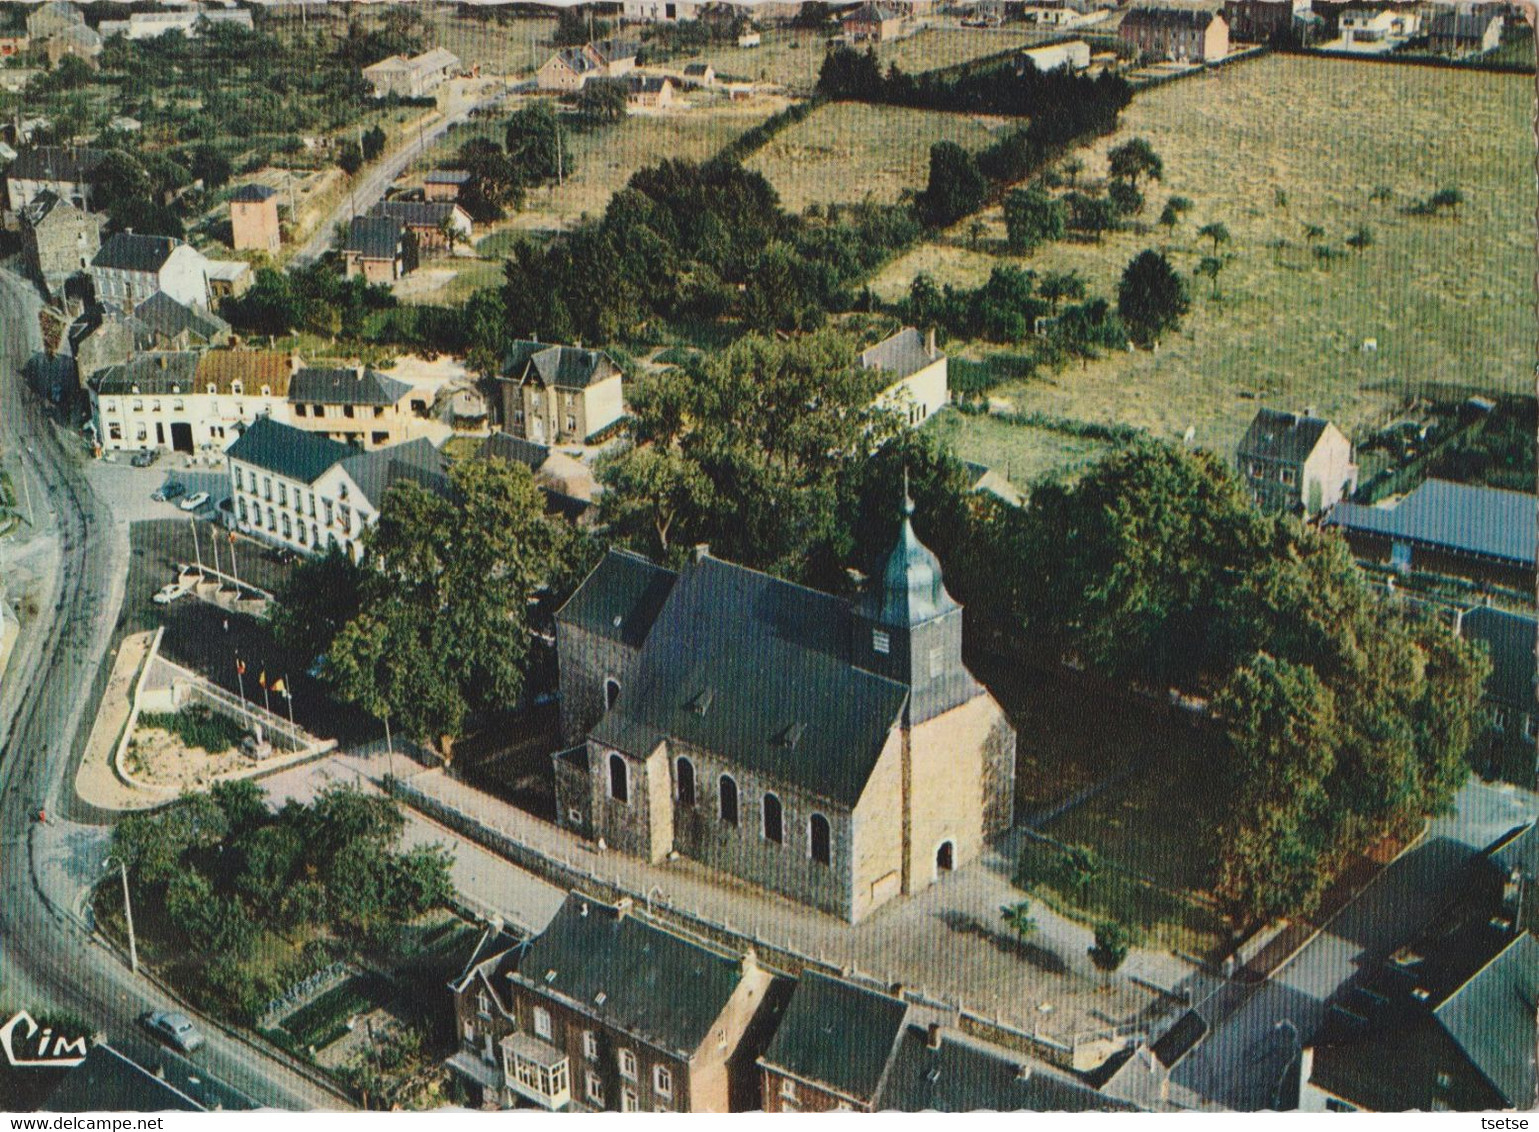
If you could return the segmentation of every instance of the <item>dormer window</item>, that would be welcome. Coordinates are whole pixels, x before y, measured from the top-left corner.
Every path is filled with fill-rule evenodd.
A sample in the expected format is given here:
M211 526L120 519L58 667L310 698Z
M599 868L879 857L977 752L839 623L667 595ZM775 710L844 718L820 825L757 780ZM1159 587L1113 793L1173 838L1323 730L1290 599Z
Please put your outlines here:
M215 395L217 392L217 384L211 382L206 385L206 391L208 395Z
M886 655L890 654L891 641L890 634L886 631L875 628L872 632L872 648L875 653Z
M271 388L268 384L261 386L261 396L271 396Z
M243 395L243 383L239 380L232 381L232 392L237 395Z

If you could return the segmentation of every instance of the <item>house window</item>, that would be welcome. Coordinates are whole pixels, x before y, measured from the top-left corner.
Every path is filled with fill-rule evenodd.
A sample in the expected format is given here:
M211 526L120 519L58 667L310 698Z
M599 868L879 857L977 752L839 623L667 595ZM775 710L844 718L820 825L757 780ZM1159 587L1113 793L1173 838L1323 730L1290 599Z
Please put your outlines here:
M233 469L233 478L235 490L239 491L243 489L243 479L241 470L238 468Z
M877 629L872 632L872 645L873 651L879 654L886 655L890 653L890 646L891 642L889 632Z
M594 1031L583 1031L582 1041L584 1056L591 1061L597 1061L599 1056L599 1046L597 1036Z
M809 843L809 855L815 863L826 865L831 864L831 832L828 820L823 814L815 813L810 816L808 821Z
M636 1091L632 1088L627 1087L622 1089L621 1100L621 1112L634 1112L639 1111Z
M302 404L295 404L295 414L297 418L304 418L306 415L306 406Z
M739 820L738 789L735 781L730 775L722 774L719 780L719 815L722 822L731 825L737 825Z
M568 432L575 432L577 424L575 416L568 415L566 419L566 428Z
M292 538L292 533L290 515L286 512L281 513L281 519L283 534L285 538Z
M672 1098L672 1076L671 1071L668 1067L660 1065L654 1068L653 1077L654 1091L660 1096L666 1098Z
M780 1087L779 1094L782 1099L793 1103L797 1100L797 1090L795 1081L787 1077L782 1077Z
M288 498L287 485L280 481L278 488L278 501L281 506L287 506Z
M552 1032L550 1012L543 1007L535 1006L532 1012L533 1027L536 1035L547 1039L551 1038Z
M144 443L147 439L147 426L141 423L137 425L136 432L136 440Z
M613 708L617 700L620 693L621 687L618 681L612 678L605 680L605 705L606 711Z
M611 753L609 761L609 790L611 798L622 803L628 803L629 788L628 779L628 769L623 757L617 753Z
M354 418L354 407L351 405L343 405L343 416L348 419Z
M477 995L477 1011L479 1016L486 1019L491 1019L490 997L483 988Z
M585 1097L593 1105L602 1107L605 1101L602 1083L601 1079L597 1073L590 1071L585 1074Z
M1499 732L1504 732L1506 727L1507 719L1507 714L1506 709L1498 707L1492 710L1491 725L1493 730Z
M939 647L932 647L928 652L929 674L931 680L940 677L943 673L944 668L943 657L943 649Z
M244 498L238 500L238 511L239 519L243 522L247 522L247 504Z
M676 796L678 803L685 806L694 806L696 801L695 771L691 759L681 755L675 762Z
M173 410L179 412L184 411L184 402L180 399L173 400Z
M1536 726L1536 719L1534 715L1529 714L1524 716L1524 734L1525 738L1532 740L1539 736L1539 726Z
M619 1069L621 1076L629 1080L637 1080L637 1061L634 1051L627 1049L621 1049L618 1056L619 1064Z
M1280 470L1279 475L1281 482L1287 485L1294 485L1297 481L1297 476L1296 469L1285 467Z
M780 845L783 841L783 818L782 805L779 799L775 794L767 792L763 798L763 836L766 840Z
M264 477L263 482L263 498L270 501L272 498L272 482L270 477Z

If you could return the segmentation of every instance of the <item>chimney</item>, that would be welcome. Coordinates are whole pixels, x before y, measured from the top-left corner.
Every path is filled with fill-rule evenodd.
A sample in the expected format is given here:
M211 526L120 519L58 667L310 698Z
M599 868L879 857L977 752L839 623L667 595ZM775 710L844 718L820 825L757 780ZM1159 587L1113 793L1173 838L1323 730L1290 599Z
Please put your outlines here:
M1305 407L1301 416L1305 419L1310 419L1314 417L1316 413L1316 407L1312 405Z
M126 226L124 229L124 233L130 236L134 234L134 229L130 226Z
M365 374L365 366L360 362L353 367L354 371L355 379L361 381Z
M303 365L302 357L298 351L295 350L291 352L289 359L289 368L291 376L295 376L299 372Z
M1026 1064L1020 1064L1017 1069L1016 1079L1019 1081L1026 1081L1030 1079L1032 1075L1032 1070L1030 1066Z
M159 368L163 369L163 370L167 368L167 358L165 354L159 355L157 360Z
M589 906L586 900L580 903L580 916L585 919L589 913Z
M627 896L619 899L616 905L616 916L617 920L622 920L632 912L634 905L633 899Z
M710 548L709 543L699 543L694 546L692 557L695 562L700 562L710 557Z
M741 974L746 979L756 974L760 969L755 950L750 947L743 955L740 965Z
M938 1023L931 1023L927 1029L927 1037L926 1044L928 1049L933 1050L940 1050L942 1042L943 1027Z
M931 326L927 332L925 342L926 353L933 358L937 352L935 327Z

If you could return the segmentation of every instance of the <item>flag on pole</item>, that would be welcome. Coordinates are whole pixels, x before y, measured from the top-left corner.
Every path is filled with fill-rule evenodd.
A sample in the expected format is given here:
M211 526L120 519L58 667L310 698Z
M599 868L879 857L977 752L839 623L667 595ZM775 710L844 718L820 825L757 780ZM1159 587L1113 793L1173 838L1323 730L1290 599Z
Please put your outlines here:
M265 672L265 669L260 672L258 679L259 686L266 690L268 689Z
M274 681L271 687L271 691L287 697L289 693L284 679L280 677Z
M243 661L237 657L235 661L236 668L238 675L243 676L246 671L246 667Z

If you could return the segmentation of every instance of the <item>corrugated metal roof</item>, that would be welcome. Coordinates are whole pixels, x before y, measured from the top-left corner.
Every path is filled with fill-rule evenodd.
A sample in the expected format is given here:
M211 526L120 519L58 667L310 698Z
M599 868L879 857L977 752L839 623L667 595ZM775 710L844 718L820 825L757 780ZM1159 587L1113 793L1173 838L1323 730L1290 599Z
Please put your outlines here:
M1336 504L1325 522L1349 532L1373 534L1530 567L1536 563L1536 495L1433 479L1427 480L1392 508L1373 507L1349 503Z

